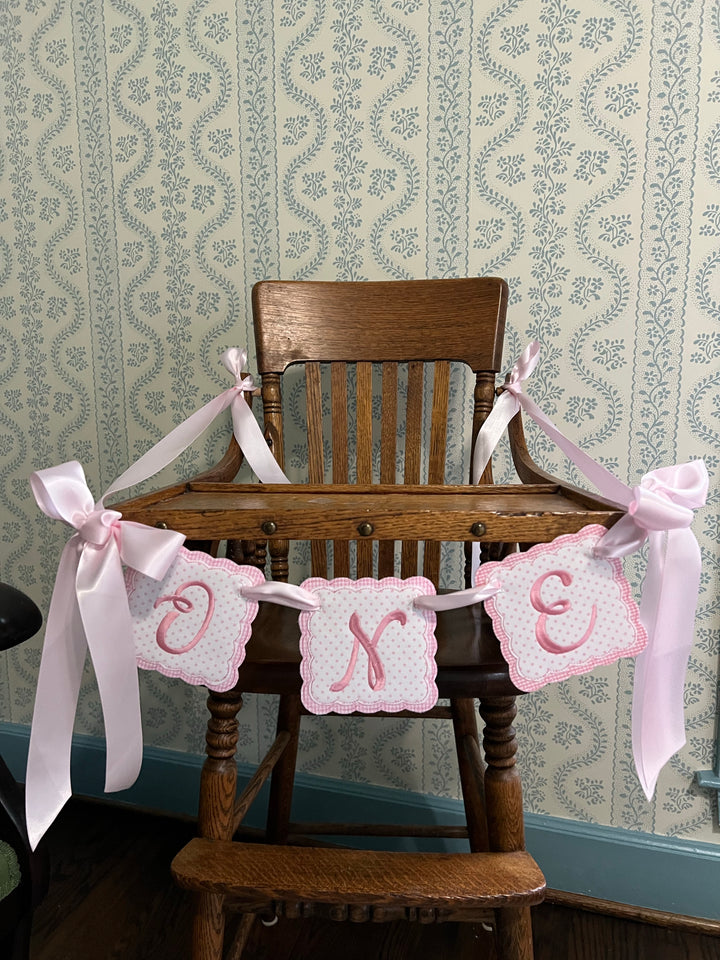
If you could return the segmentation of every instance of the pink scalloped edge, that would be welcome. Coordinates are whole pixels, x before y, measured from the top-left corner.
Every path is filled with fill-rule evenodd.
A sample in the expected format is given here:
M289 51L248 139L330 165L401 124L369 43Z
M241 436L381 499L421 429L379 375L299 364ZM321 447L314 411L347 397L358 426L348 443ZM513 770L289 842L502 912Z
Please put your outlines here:
M417 608L416 612L425 619L426 666L425 679L428 691L427 696L420 701L401 700L381 703L371 703L360 700L346 703L321 703L315 700L310 691L313 658L310 646L311 639L317 640L310 628L314 611L302 611L299 616L301 661L300 670L302 680L301 699L307 710L318 715L331 713L344 714L359 712L371 714L381 711L394 712L405 710L422 713L433 707L439 698L436 684L437 666L435 659L437 644L435 629L437 619L436 612ZM380 591L386 584L415 587L420 595L436 595L435 587L426 577L415 576L403 580L394 576L381 579L363 578L356 580L337 578L329 581L323 578L313 577L302 582L301 587L312 592L317 587L329 588L333 590L364 587Z
M540 681L530 681L517 671L517 659L512 651L510 638L505 628L503 615L497 608L494 596L485 601L485 607L493 622L493 626L500 643L502 655L508 664L510 676L515 686L525 692L532 692L552 682L556 682L591 671L594 667L612 664L621 658L636 656L645 649L648 639L647 631L640 620L638 606L632 595L630 584L624 574L621 560L617 558L607 558L613 568L613 579L620 591L620 599L636 638L635 643L621 653L602 655L548 674ZM575 534L562 535L549 543L538 544L523 553L512 554L503 560L483 564L477 569L475 586L481 586L491 579L494 571L497 579L502 580L502 570L511 568L536 553L555 553L568 544L580 544L587 540L594 540L599 532L603 537L607 530L602 525L590 524Z
M240 630L233 642L234 655L228 663L227 673L219 685L209 686L206 680L198 675L189 673L181 668L170 668L137 656L136 661L140 668L158 672L165 676L180 679L192 685L203 685L216 692L223 692L233 687L237 681L237 672L245 657L246 646L252 632L252 624L258 612L258 602L244 597L247 608L247 613ZM188 551L185 547L181 547L177 554L184 553L186 559L201 563L209 569L220 568L255 585L265 582L265 578L260 570L249 565L239 565L225 558L214 558L200 551ZM129 598L134 590L138 574L134 569L128 568L125 579Z

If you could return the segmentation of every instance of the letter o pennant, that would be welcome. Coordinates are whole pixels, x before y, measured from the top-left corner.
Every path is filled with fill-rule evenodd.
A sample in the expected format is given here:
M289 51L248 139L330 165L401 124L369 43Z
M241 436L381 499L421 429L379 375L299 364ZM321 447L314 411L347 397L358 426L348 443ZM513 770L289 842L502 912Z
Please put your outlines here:
M217 559L199 551L189 551L183 547L161 583L130 569L125 574L138 666L221 692L231 688L237 681L237 670L243 660L258 606L256 601L246 599L239 593L242 587L265 582L262 572L251 566L237 565L226 559Z

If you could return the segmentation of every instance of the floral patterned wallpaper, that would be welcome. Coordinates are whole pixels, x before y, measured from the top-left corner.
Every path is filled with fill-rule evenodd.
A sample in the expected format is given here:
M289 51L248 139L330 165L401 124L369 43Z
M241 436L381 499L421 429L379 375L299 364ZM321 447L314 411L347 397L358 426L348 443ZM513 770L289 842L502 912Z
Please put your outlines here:
M694 770L714 766L718 656L717 470L720 405L720 3L716 0L310 0L148 0L0 0L0 572L0 577L27 589L46 612L65 530L38 514L25 479L32 469L80 458L97 495L139 454L226 383L217 358L226 346L251 344L249 287L262 278L376 279L494 274L507 277L512 291L506 354L509 363L531 337L543 342L543 360L530 385L533 398L622 479L635 482L647 469L705 455L713 482L710 504L697 520L705 569L686 693L688 745L662 775L655 803L646 803L631 768L629 718L632 663L624 662L525 697L520 716L527 805L532 812L711 840L713 798L693 786ZM443 724L319 719L308 722L302 741L303 770L445 796L458 796L451 732ZM147 743L201 753L204 693L151 673L142 680ZM30 722L40 639L0 658L0 717ZM254 760L271 735L270 705L250 697L241 716L241 758ZM186 476L211 462L224 447L220 426L180 460L175 473ZM82 690L78 729L99 736L103 728L91 674ZM567 476L567 466L543 436L532 437L535 455L543 465ZM292 453L299 469L306 453L299 426ZM632 557L627 568L638 584L643 560Z

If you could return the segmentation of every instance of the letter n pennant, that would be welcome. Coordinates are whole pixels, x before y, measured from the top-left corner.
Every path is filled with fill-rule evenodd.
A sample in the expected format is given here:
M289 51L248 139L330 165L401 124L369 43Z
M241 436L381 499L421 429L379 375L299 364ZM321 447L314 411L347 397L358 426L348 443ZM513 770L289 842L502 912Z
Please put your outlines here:
M416 597L435 594L434 586L425 578L413 577L408 579L386 578L379 581L367 578L359 580L310 578L301 585L319 600L320 608L300 613L302 665L302 702L309 711L315 714L409 710L423 713L437 702L435 615L433 611L416 609L413 604Z

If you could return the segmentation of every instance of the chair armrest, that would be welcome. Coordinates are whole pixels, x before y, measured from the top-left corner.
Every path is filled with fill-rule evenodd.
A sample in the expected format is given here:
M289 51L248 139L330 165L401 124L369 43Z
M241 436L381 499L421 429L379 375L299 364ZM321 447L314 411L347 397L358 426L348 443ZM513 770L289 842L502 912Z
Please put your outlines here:
M556 477L544 470L533 461L527 446L522 419L522 415L519 411L510 421L508 425L508 434L512 458L515 468L522 483L527 484L550 483L559 486L562 490L573 493L578 500L586 505L595 504L603 504L616 509L620 506L615 502L569 483ZM585 498L592 498L588 502Z
M244 460L243 454L233 434L227 449L221 460L207 470L189 480L188 482L233 482Z

